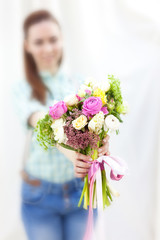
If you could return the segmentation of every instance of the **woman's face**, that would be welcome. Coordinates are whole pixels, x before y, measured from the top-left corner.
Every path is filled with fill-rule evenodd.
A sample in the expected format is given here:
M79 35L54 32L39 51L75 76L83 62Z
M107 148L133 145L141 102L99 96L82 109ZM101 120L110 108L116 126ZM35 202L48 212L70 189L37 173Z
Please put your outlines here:
M28 30L27 38L25 41L25 45L26 51L30 53L32 56L39 70L50 70L56 67L57 67L58 63L62 56L62 49L63 47L61 30L57 24L50 20L45 20L43 21L35 24L31 26Z

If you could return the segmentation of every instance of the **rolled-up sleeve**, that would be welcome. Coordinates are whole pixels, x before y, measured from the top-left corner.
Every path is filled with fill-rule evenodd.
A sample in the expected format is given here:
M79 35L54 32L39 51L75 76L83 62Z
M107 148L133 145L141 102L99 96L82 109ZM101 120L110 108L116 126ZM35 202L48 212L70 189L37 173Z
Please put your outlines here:
M30 128L28 121L29 117L35 112L42 111L46 111L46 107L40 103L40 102L35 99L32 99L31 96L31 89L29 85L27 83L23 82L18 82L12 86L12 90L13 104L16 113L22 124L24 128Z

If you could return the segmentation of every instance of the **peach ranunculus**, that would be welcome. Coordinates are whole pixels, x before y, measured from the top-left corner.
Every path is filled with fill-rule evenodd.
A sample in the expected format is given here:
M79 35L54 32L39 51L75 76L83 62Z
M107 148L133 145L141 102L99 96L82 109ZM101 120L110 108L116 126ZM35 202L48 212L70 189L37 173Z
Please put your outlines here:
M81 130L85 125L86 127L87 121L87 117L84 115L82 115L80 116L74 120L72 122L73 127L78 130Z

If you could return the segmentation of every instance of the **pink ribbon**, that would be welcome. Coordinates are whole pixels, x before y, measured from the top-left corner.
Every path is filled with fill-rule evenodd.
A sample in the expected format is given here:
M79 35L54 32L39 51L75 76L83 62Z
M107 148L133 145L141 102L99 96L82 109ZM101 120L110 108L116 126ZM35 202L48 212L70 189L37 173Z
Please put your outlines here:
M97 160L93 161L89 171L88 174L88 181L90 181L89 194L89 212L87 225L86 232L84 238L84 240L89 240L91 238L93 223L93 213L92 204L93 192L93 188L95 177L95 175L98 170L100 166L100 164Z
M93 210L92 206L93 190L94 183L96 174L99 168L102 170L100 171L104 170L104 164L106 164L111 168L110 175L111 179L114 180L119 181L125 175L120 173L125 173L126 169L127 169L126 165L124 161L118 157L112 156L101 156L103 157L99 157L98 159L91 162L91 166L88 173L88 183L90 180L89 195L89 212L87 226L86 232L83 240L89 240L91 239L93 224ZM112 164L112 162L113 161L116 163Z

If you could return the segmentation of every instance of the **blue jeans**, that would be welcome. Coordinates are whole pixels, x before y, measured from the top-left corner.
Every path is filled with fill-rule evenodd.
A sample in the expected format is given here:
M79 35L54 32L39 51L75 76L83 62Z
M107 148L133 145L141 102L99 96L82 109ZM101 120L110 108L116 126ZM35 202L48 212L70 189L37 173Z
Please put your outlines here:
M83 180L76 178L64 184L57 184L49 182L42 180L40 186L33 186L23 181L22 184L22 207L21 209L22 217L26 232L29 240L82 240L86 229L86 225L88 216L88 211L82 208L78 208L77 206L81 193L83 186ZM98 211L94 210L94 220L96 220L97 212ZM34 178L30 176L33 180Z

